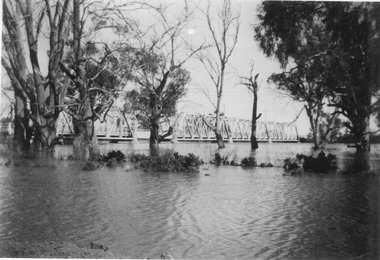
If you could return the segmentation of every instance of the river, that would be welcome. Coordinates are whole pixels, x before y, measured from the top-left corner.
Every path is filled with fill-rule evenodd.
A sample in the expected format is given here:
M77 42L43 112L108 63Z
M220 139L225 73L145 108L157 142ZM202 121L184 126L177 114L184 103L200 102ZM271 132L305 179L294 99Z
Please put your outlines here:
M64 241L86 246L92 241L103 241L111 250L122 254L129 258L158 258L164 252L169 251L175 258L201 259L379 259L379 175L368 177L343 176L334 174L307 174L295 176L286 176L282 167L245 169L241 167L204 165L199 173L157 173L138 170L125 171L125 166L105 168L90 172L82 171L83 162L56 159L58 160L23 160L10 167L0 164L0 241ZM260 144L260 148L253 154L259 162L270 162L279 167L285 158L300 152L311 153L310 144ZM209 162L217 151L216 144L204 143L163 143L162 148L175 150L182 154L192 152ZM129 154L133 152L148 152L148 143L101 144L102 151L119 150ZM232 143L219 153L239 160L251 154L249 143ZM353 150L340 145L327 146L327 151L338 155L340 168L353 159ZM370 156L372 169L380 170L379 146L374 146ZM57 158L67 157L71 151L71 146L57 146Z

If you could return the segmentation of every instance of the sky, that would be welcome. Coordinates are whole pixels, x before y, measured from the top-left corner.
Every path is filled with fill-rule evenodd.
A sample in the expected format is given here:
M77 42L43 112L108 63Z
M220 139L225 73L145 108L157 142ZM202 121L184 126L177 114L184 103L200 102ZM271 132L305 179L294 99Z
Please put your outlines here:
M236 10L240 10L240 28L238 42L229 62L222 102L222 111L225 111L226 116L250 119L252 114L253 96L249 92L246 87L242 85L237 85L240 81L240 76L248 77L252 62L254 63L253 76L259 74L258 81L259 85L258 98L258 113L262 113L262 117L259 120L282 122L291 122L296 118L303 105L277 92L275 86L268 83L267 78L273 73L278 73L282 71L279 62L265 56L254 39L254 32L253 27L257 22L257 8L260 3L259 1L232 1L232 7ZM192 79L187 96L183 99L184 112L212 113L214 109L205 95L199 91L199 87L205 88L209 87L210 93L215 98L216 93L208 76L202 67L202 63L196 60L191 60L186 67L191 71ZM210 37L205 18L199 13L195 19L196 23L191 35L188 37ZM302 114L297 121L298 132L302 135L306 135L310 130L309 122L305 114ZM222 1L211 1L212 6L220 6Z
M260 121L292 122L297 116L302 108L303 104L293 101L289 97L279 94L276 90L275 86L268 83L267 78L273 73L277 73L282 72L279 62L265 56L254 39L254 32L253 27L257 22L257 11L260 1L237 0L232 0L232 7L235 11L240 12L240 30L237 44L227 66L221 109L229 117L236 117L246 119L251 119L253 102L253 97L245 86L237 84L241 81L239 76L248 77L250 72L252 62L254 63L253 76L259 74L258 81L259 85L258 98L258 113L262 113ZM194 57L184 64L184 67L191 72L191 81L188 86L187 96L180 100L178 108L181 112L192 114L206 114L213 113L215 109L208 98L200 89L201 88L210 94L210 99L216 103L216 92L214 86L201 62ZM194 17L188 25L186 40L196 46L205 39L211 40L210 33L207 26L207 22L204 16L201 12L195 12ZM310 131L310 126L307 116L303 113L296 122L298 129L300 135L307 135ZM217 9L221 7L223 0L211 0L211 15L216 17ZM177 3L170 8L172 14L181 12L183 6L178 4L179 1L172 1L166 0L167 3ZM142 23L148 25L155 22L148 16L143 16ZM199 1L199 7L205 10L207 1ZM216 28L216 19L213 19L213 24ZM156 0L157 3L162 1Z
M253 98L245 86L236 84L240 81L239 76L249 76L250 68L252 61L254 64L253 75L259 74L258 81L259 85L258 98L258 113L262 113L261 121L291 122L296 118L303 104L294 101L276 92L275 87L267 82L267 78L273 73L282 72L279 63L275 60L266 57L260 49L254 39L253 25L257 22L256 18L259 1L237 0L232 0L232 8L240 12L240 31L237 45L228 65L221 109L227 116L247 119L251 118ZM191 81L188 86L188 91L186 96L179 103L179 110L185 113L195 113L206 114L213 113L214 109L208 98L198 88L209 89L211 99L215 100L215 92L212 83L201 62L196 59L191 59L184 66L191 74ZM199 42L200 39L209 39L210 36L205 18L199 11L188 26L186 38L191 42ZM310 130L309 122L304 112L296 122L298 129L300 135L306 135ZM4 113L5 109L9 104L2 93L1 100L1 116L6 116ZM223 2L220 0L212 0L211 4L213 8L217 8ZM3 69L2 69L2 85L8 83ZM171 12L181 11L181 5L175 5ZM150 17L140 17L142 21L149 21ZM40 54L45 56L43 47L40 47ZM199 1L200 5L204 7L205 1ZM41 62L42 66L47 65L47 62ZM215 14L215 9L211 14ZM45 44L42 40L41 45Z

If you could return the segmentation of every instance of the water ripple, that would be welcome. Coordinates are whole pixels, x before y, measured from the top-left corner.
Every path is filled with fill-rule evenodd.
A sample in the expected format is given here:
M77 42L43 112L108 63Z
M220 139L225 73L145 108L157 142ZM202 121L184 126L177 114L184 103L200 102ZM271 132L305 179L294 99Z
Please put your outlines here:
M55 240L74 241L81 246L87 245L90 241L101 240L110 245L111 250L116 250L131 258L156 258L168 250L176 258L200 259L347 259L366 254L376 256L379 242L379 176L368 178L322 175L282 176L282 168L265 168L245 169L237 167L209 167L210 177L203 174L171 174L147 173L137 170L125 172L122 167L103 169L92 172L83 172L80 165L57 162L57 167L34 167L30 165L6 168L0 168L0 240L14 240L45 241ZM264 149L263 159L268 150Z

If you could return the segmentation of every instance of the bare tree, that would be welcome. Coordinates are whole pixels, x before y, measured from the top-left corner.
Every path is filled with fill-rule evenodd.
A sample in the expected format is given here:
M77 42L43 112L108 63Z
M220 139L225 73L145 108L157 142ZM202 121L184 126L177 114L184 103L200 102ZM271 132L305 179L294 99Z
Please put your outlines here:
M206 18L208 29L210 33L212 42L212 47L198 56L205 69L213 83L216 93L216 102L212 102L215 109L215 123L212 125L204 119L205 123L214 131L219 149L225 147L223 137L221 132L222 128L220 117L220 112L223 93L225 76L227 64L237 44L240 24L240 13L233 12L230 0L224 0L222 8L218 10L216 19L211 15L211 6L209 2L206 11L202 11Z
M253 79L253 64L251 64L250 76L246 77L242 76L241 79L241 83L239 84L245 85L248 89L253 95L253 106L251 124L251 149L257 149L258 147L258 143L256 137L257 120L261 117L262 114L257 115L258 93L257 95L258 89L257 79L259 75L257 73Z

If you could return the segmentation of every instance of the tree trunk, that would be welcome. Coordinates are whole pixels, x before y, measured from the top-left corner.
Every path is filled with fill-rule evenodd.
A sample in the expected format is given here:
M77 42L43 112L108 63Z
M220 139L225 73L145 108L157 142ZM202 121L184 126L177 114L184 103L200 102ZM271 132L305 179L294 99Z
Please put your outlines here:
M365 151L363 151L357 150L354 156L354 160L353 160L352 164L347 165L347 169L346 170L355 174L359 174L368 172L370 169L370 164L369 153Z
M252 86L253 96L254 94L253 107L252 113L251 138L251 149L253 150L258 148L258 145L256 137L256 132L257 118L258 120L257 113L257 83L256 85L256 89L255 86Z
M255 134L252 133L251 136L251 142L250 140L251 144L251 149L253 150L258 148L258 144Z
M75 133L73 143L73 158L80 160L86 160L88 159L93 160L97 160L100 156L100 150L99 145L97 140L96 131L94 127L94 123L92 119L83 120L73 119L73 125Z
M149 140L150 150L154 152L154 153L158 150L159 144L159 126L157 122L154 122L150 130L150 138Z
M86 132L85 127L82 120L73 118L73 125L75 136L74 134L73 143L73 155L74 159L81 160L86 160L89 158L88 141L86 136Z
M217 144L219 149L224 148L225 148L225 146L222 134L222 129L220 121L219 111L217 108L216 115L216 119L214 132L215 134Z
M18 156L27 155L30 151L30 144L33 132L29 125L29 111L27 105L27 99L24 94L19 88L15 87L14 89L15 95L15 109L14 126L13 147L16 155ZM14 80L13 84L14 83L18 84Z
M222 134L218 131L215 131L216 141L218 145L218 147L219 149L224 148L225 148L225 146Z
M56 119L54 118L46 118L40 115L37 119L38 123L37 130L40 134L40 145L41 143L40 150L41 154L39 155L42 156L53 157L54 156L56 136Z
M315 125L314 126L313 136L314 146L314 150L316 150L320 149L321 142L320 129L320 125L318 121L320 121L316 119L315 121L316 121Z
M309 120L312 133L313 137L313 144L314 144L313 148L314 150L318 150L320 148L319 145L320 142L319 137L319 124L318 120L314 120L313 114L312 111L312 105L308 105L303 106L305 107Z
M97 138L95 126L94 128L94 120L90 119L86 121L86 126L87 130L86 131L87 135L87 139L89 150L89 156L91 160L97 160L100 156L100 150Z
M76 133L74 136L73 143L73 155L74 159L81 160L87 160L87 159L89 156L86 141L85 135L84 131L80 133Z
M369 123L370 119L368 115L361 123L364 126L360 128L358 127L357 129L359 130L357 134L356 135L357 143L356 145L357 151L363 151L365 152L370 151L370 139L369 141L370 136L370 132Z

